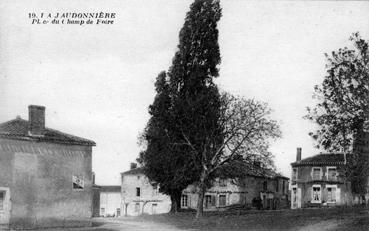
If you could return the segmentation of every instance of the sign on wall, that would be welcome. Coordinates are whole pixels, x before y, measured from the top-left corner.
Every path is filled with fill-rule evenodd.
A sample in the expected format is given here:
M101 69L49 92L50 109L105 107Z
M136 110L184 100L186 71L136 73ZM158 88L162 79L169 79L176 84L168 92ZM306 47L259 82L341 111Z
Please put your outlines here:
M72 179L73 185L73 189L77 189L82 190L84 189L84 179L80 177L76 176L73 176Z

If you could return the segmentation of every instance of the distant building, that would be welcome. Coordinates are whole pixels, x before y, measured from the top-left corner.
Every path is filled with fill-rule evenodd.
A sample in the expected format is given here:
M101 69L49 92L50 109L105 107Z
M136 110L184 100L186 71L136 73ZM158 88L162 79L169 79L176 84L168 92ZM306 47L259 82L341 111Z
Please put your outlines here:
M266 177L261 175L251 174L240 180L218 178L213 184L213 186L206 191L204 201L204 211L210 211L223 210L228 208L231 206L256 207L266 209L276 209L289 207L288 198L288 192L289 178L279 175ZM189 208L196 209L198 201L198 188L194 185L190 185L183 191L181 201L181 208Z
M206 191L204 201L204 211L223 210L231 206L243 206L245 207L260 206L259 208L270 209L289 208L288 193L289 178L276 174L271 175L267 177L255 174L250 175L238 182L231 179L217 179L213 186ZM143 169L134 167L130 170L122 174L122 209L124 215L138 215L144 213L150 214L165 213L170 212L171 202L170 197L158 192L159 187L153 185L144 174ZM197 209L198 189L195 185L190 185L183 191L181 199L181 208L186 209Z
M320 154L303 159L301 159L301 148L298 148L296 162L291 163L292 169L292 173L291 184L292 188L291 193L291 208L295 208L312 207L325 205L330 206L346 204L352 204L351 183L345 179L344 169L345 165L345 158L344 154Z
M121 186L100 186L100 211L99 215L103 217L117 217L121 216Z
M19 118L0 124L0 225L16 229L26 229L42 227L67 226L78 226L89 225L92 212L92 146L95 146L95 142L45 127L45 107L30 105L29 110L29 120Z
M154 184L154 186L145 175L142 168L137 168L135 164L131 164L131 170L121 173L121 179L122 185L121 189L122 201L122 215L129 216L136 216L144 213L148 214L152 214L169 213L171 206L171 201L169 197L159 192L159 186Z

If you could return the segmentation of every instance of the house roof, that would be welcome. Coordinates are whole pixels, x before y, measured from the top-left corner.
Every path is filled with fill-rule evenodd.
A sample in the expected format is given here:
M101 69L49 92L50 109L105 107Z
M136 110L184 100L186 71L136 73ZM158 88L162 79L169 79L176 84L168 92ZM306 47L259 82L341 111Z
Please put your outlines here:
M344 154L342 153L328 153L326 154L322 153L300 160L302 161L297 161L290 164L293 166L317 166L336 165L343 165L344 163ZM351 157L350 154L347 154L347 159Z
M41 136L33 136L28 133L29 129L29 122L26 120L20 118L16 118L16 119L5 122L0 124L0 137L4 138L22 140L41 141L57 143L70 144L82 145L91 146L95 146L96 144L94 141L75 136L55 130L54 129L46 128L44 130L44 134Z
M102 185L104 186L99 186L100 188L100 192L121 192L121 186L117 185Z
M140 174L144 174L144 170L143 167L137 167L139 168L135 168L121 173L123 175L133 175Z

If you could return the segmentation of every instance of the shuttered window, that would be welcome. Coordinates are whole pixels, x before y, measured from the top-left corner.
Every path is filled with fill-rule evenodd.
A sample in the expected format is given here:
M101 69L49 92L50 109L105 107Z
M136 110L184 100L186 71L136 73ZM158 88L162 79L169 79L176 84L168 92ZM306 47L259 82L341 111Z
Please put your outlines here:
M219 195L219 205L220 207L225 206L226 206L226 195Z
M5 194L4 196L5 193L4 192L0 192L0 211L4 210L4 200Z
M319 168L313 168L313 178L314 180L318 180L321 179L321 169Z
M336 187L327 187L327 201L330 202L336 202Z

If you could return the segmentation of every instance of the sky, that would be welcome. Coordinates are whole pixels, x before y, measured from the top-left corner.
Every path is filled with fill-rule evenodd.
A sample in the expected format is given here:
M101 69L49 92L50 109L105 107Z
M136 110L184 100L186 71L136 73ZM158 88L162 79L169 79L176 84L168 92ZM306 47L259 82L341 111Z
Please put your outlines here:
M86 0L43 1L29 0L2 0L0 6L0 122L5 122L19 116L28 120L28 105L33 104L46 106L46 126L61 131L93 140L98 144L93 149L93 170L96 174L96 184L117 186L120 182L120 173L129 169L130 162L134 162L141 148L136 139L149 120L148 107L155 97L154 82L158 73L169 68L178 44L178 35L192 0L112 0L108 1ZM321 83L325 75L325 53L350 45L349 36L358 30L364 39L369 39L369 1L264 1L222 0L223 15L218 25L221 57L220 75L216 82L222 90L238 95L267 102L273 110L272 116L280 123L283 137L272 143L271 150L274 154L276 167L283 175L290 176L290 163L296 159L296 147L302 147L302 158L319 153L308 133L315 129L315 124L304 119L307 106L314 106L313 93L314 85ZM31 24L30 13L43 13L54 13L70 12L85 13L105 12L116 13L115 23L108 25L79 25Z

